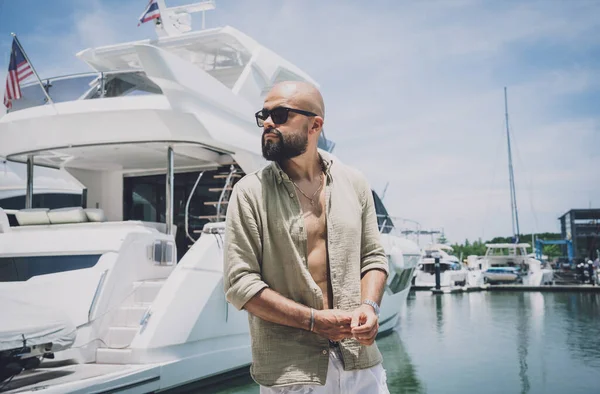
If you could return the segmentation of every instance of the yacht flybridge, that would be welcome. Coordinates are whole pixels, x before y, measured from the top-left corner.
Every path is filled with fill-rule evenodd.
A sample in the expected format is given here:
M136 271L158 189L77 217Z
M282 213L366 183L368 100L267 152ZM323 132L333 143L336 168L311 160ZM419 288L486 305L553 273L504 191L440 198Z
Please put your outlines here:
M73 393L175 391L208 378L249 366L251 360L247 316L227 303L223 293L222 260L223 230L228 198L237 179L264 166L260 148L260 132L252 117L270 86L285 79L314 82L306 73L232 27L191 31L189 13L211 9L212 1L168 9L158 0L162 17L156 27L159 38L85 50L77 55L97 71L90 74L45 79L52 102L44 102L37 86L23 87L23 99L14 102L13 110L0 119L0 157L27 165L25 209L0 209L0 387L11 392ZM417 245L396 235L383 205L375 193L382 237L392 268L380 316L381 333L392 331L409 292L411 275L421 256ZM85 187L80 205L54 209L32 207L35 173L39 165L66 171ZM320 147L330 152L334 144L322 138Z

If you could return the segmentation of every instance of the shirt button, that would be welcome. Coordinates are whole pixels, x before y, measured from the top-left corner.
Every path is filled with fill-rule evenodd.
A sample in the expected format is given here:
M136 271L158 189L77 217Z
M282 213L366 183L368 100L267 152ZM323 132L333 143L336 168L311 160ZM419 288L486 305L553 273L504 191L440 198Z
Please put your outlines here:
M293 198L294 196L294 194L293 193L289 193L289 196Z
M328 354L328 350L323 350L322 353L323 355L327 355Z

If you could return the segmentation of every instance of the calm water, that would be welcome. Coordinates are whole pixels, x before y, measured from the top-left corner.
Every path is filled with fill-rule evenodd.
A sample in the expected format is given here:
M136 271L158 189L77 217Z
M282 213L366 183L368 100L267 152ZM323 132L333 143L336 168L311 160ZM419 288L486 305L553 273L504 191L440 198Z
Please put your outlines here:
M572 293L477 293L434 296L425 291L411 295L396 332L377 341L379 347L383 354L391 393L569 393L600 393L600 295ZM212 387L201 392L224 394L259 393L258 386L247 376L234 379L225 384Z

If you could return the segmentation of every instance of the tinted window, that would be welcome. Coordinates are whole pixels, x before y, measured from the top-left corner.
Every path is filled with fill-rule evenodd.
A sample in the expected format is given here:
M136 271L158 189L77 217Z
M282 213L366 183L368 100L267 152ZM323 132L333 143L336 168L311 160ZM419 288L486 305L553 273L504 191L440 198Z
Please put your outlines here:
M8 257L0 258L0 282L25 281L35 276L88 268L95 266L101 255L67 255L65 256L37 256L15 257Z
M51 209L58 208L82 206L83 202L82 194L47 193L40 194L34 194L32 204L33 208L40 208L42 207ZM0 200L0 207L7 209L23 209L25 206L25 195L1 199Z
M387 210L378 196L374 191L372 191L377 217L379 228L382 233L390 233L394 226L390 216L388 214ZM383 225L383 231L381 229Z

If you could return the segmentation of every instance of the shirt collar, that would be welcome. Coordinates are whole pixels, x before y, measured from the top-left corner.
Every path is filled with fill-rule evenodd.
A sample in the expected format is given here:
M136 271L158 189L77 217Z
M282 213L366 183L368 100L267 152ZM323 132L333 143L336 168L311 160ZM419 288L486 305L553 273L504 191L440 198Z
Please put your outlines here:
M319 149L318 152L321 159L323 163L323 169L328 181L330 183L333 179L331 175L331 167L333 163L333 158L326 152ZM271 162L271 167L275 175L278 185L285 181L286 182L291 182L291 180L287 174L285 173L277 162Z

